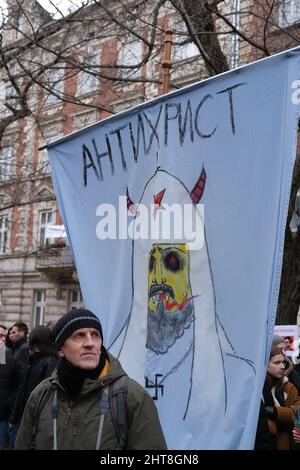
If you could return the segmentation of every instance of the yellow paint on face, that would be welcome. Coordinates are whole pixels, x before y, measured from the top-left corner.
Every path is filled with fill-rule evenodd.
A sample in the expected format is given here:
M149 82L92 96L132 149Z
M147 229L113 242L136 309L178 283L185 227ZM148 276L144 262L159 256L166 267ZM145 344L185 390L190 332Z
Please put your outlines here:
M148 307L151 311L156 312L158 302L163 301L166 311L174 312L181 308L184 303L191 295L191 291L189 279L189 252L186 244L153 244L152 248L149 255L148 276Z

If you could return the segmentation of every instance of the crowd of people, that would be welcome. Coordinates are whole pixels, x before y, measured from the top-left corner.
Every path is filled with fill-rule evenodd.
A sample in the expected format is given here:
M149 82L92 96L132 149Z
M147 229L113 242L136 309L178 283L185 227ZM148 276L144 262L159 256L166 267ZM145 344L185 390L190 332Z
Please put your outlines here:
M34 328L28 336L28 328L26 324L22 322L18 322L7 329L5 325L0 325L0 344L5 343L1 346L5 348L5 357L4 364L0 364L0 449L4 448L8 445L10 449L14 448L15 441L25 406L31 393L40 382L51 375L57 364L58 356L55 350L53 334L49 328L45 326L39 326Z
M0 402L3 407L0 411L0 448L8 445L10 449L76 450L101 449L107 450L118 449L154 449L163 450L167 448L155 405L149 394L136 382L127 376L117 359L107 352L103 344L102 326L99 320L91 311L84 309L72 310L61 317L55 325L39 326L32 330L27 341L28 329L24 323L15 323L6 333L6 326L0 325L0 341L6 343L6 363L0 366Z
M5 350L0 363L0 449L157 449L162 450L167 448L154 402L142 386L127 376L120 364L104 347L101 323L93 313L85 309L76 309L64 314L56 324L35 327L29 335L26 323L18 322L8 328L0 324L0 348ZM286 343L282 337L274 335L261 401L254 450L279 450L296 449L300 444L300 429L295 422L296 410L300 411L300 376L286 354Z
M255 446L255 450L289 450L299 448L300 440L300 431L295 422L295 415L294 410L300 409L300 375L295 369L292 362L286 355L286 343L283 337L275 335L273 339L262 396Z

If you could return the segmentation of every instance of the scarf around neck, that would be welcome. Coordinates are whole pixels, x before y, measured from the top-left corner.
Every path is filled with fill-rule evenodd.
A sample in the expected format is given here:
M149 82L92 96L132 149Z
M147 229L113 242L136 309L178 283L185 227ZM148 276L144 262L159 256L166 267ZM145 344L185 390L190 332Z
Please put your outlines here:
M71 400L74 401L80 392L85 379L96 380L99 376L106 365L106 361L109 361L108 355L106 350L102 345L100 359L98 365L95 369L87 370L79 368L75 366L70 362L64 358L61 358L57 366L57 373L60 383Z

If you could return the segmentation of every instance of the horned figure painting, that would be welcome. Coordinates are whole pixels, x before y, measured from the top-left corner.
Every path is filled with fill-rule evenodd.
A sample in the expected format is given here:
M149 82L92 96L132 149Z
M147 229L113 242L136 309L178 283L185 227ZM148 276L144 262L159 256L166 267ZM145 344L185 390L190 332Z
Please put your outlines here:
M216 312L214 287L207 247L204 236L201 246L194 248L183 232L179 240L171 230L169 239L157 236L153 239L135 238L132 243L132 304L130 314L122 331L112 348L129 374L145 387L155 400L169 448L196 449L207 448L208 432L212 435L211 448L218 448L213 438L216 433L215 426L226 414L228 406L230 384L227 378L228 359L237 363L241 363L248 368L252 367L251 361L239 356L235 351L223 329ZM139 207L146 207L150 218L164 222L164 218L170 218L167 208L171 207L192 208L191 216L200 220L202 230L204 235L203 220L197 205L205 189L206 175L204 168L190 193L185 186L178 178L159 168L145 185L140 202L136 205L131 201L129 190L127 206L129 210L135 210L135 225L139 224Z

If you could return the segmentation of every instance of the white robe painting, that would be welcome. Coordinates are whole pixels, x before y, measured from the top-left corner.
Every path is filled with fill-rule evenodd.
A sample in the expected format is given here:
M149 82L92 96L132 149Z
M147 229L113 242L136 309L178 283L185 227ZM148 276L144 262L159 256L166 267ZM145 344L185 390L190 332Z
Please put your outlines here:
M146 208L149 216L149 224L158 217L161 237L164 233L162 227L170 227L169 239L135 239L132 246L133 288L132 306L129 318L117 342L119 350L118 356L130 376L134 378L147 389L156 402L166 438L170 448L178 448L179 442L183 449L192 448L194 439L190 429L197 428L197 440L201 442L201 433L206 441L208 429L219 417L226 414L228 395L228 385L226 379L226 354L235 360L240 368L240 361L255 372L251 361L238 355L225 336L217 317L213 281L205 238L196 249L184 236L179 240L174 223L172 227L169 208L182 208L181 212L192 208L191 218L202 224L201 230L204 235L203 220L197 205L205 188L206 175L204 168L190 193L181 181L165 171L158 169L146 184L139 204L134 206L137 213L135 223L139 223L139 208ZM129 197L128 202L129 210L133 204ZM117 354L117 344L111 350ZM206 424L198 426L197 422Z

